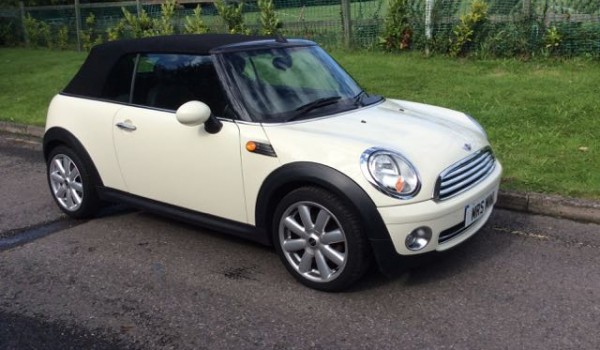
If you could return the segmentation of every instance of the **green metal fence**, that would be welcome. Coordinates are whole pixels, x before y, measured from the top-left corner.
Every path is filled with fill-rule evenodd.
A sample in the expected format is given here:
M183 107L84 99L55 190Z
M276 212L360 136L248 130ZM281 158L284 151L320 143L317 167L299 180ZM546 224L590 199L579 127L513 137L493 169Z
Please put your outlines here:
M559 55L585 55L600 56L600 0L488 0L487 22L468 44L471 52L485 52L494 56L518 56L547 50ZM308 38L328 47L342 47L377 48L390 2L395 0L274 0L277 16L283 22L282 33L287 36ZM160 4L155 0L141 0L116 3L86 3L75 0L73 5L40 7L0 8L0 37L4 31L12 31L12 36L23 41L27 39L23 29L23 18L28 15L49 25L51 31L55 32L62 27L68 28L69 42L76 47L81 47L81 31L87 30L86 19L92 13L95 18L94 31L106 41L106 30L116 25L123 17L122 7L133 13L143 10L152 18L160 17ZM453 35L453 29L459 23L461 16L469 11L471 0L409 0L412 32L409 49L446 52ZM185 17L191 15L194 8L199 4L202 8L203 20L212 32L226 32L225 26L211 1L179 0L173 22L176 32L182 32ZM256 1L246 0L244 7L244 21L252 31L258 31L260 14Z

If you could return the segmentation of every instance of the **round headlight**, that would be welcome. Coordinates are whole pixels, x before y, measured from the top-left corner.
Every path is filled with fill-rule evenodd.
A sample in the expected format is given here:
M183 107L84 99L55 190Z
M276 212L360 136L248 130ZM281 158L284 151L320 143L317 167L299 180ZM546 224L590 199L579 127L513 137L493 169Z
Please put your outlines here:
M402 199L408 199L414 197L418 192L420 188L420 182L418 174L415 168L406 158L395 152L378 148L370 148L363 153L361 157L361 168L365 177L372 184L380 191L392 197Z

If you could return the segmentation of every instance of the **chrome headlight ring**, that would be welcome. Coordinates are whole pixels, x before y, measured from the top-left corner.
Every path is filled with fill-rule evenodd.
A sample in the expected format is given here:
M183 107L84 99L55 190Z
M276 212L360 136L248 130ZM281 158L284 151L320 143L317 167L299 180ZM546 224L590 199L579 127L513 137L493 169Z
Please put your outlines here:
M360 166L364 176L373 186L381 192L391 197L404 200L414 198L418 193L421 187L421 182L420 177L415 167L403 156L397 152L382 148L376 147L372 147L363 152L360 158Z

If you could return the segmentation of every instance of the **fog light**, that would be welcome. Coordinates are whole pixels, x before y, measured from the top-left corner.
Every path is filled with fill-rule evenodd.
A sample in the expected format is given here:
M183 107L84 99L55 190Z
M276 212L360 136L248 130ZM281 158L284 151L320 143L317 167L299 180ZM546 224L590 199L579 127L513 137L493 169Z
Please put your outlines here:
M406 237L405 244L408 249L412 251L417 251L423 249L429 242L432 236L432 230L428 227L424 226L418 228L414 230Z

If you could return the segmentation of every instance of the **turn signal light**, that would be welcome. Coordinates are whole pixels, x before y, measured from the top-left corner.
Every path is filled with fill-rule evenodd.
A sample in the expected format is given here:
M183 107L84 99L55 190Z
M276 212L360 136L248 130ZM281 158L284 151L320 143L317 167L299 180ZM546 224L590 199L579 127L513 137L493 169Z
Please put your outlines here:
M248 141L246 144L246 149L250 152L254 152L257 148L257 147L256 143L252 141Z

